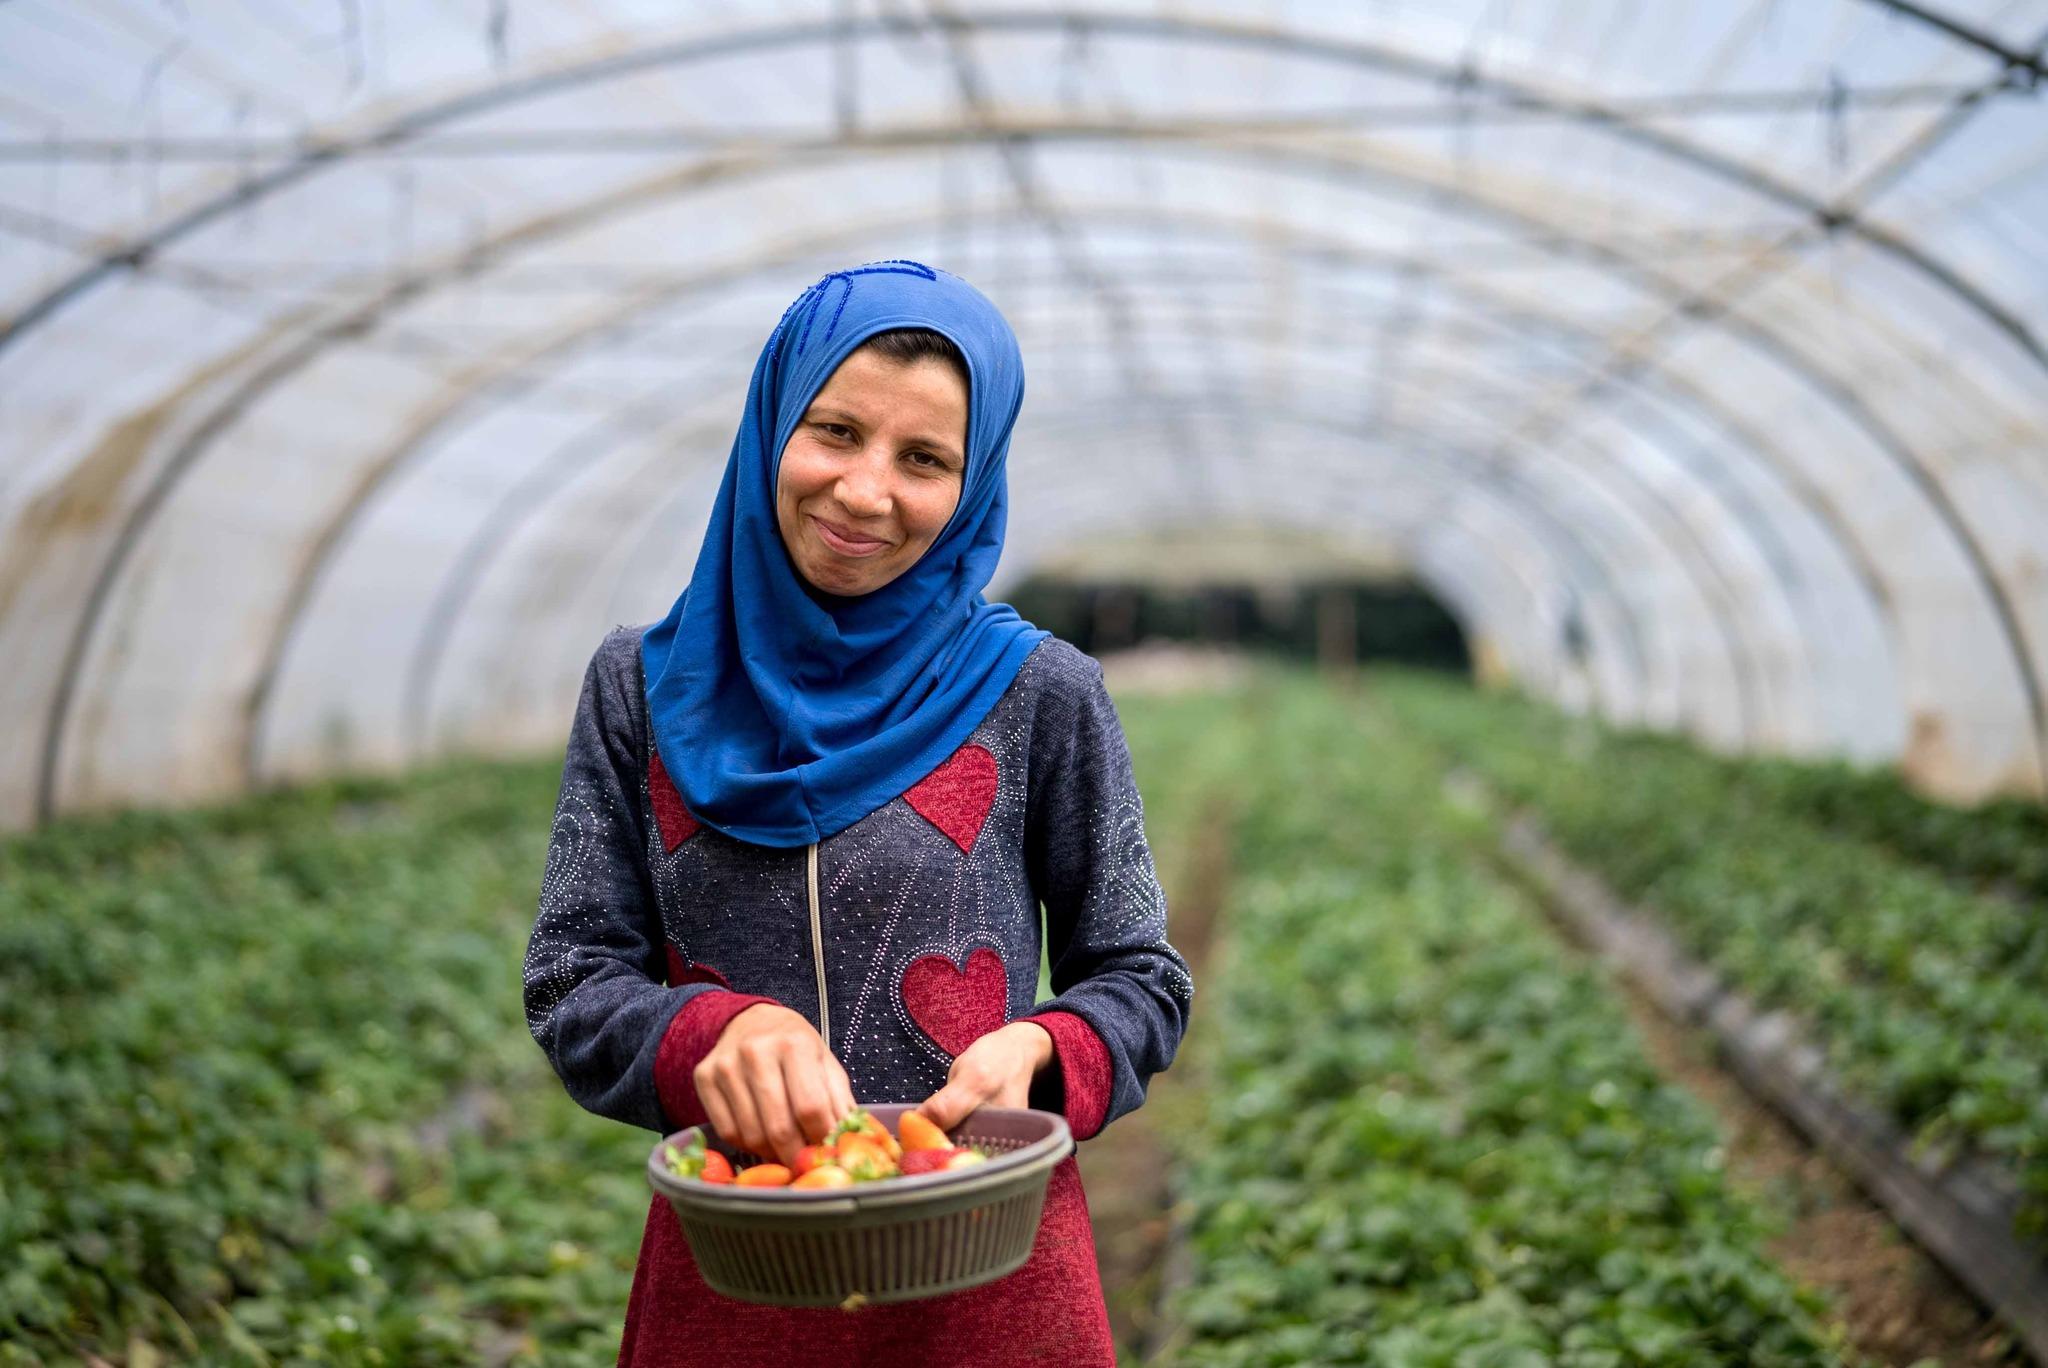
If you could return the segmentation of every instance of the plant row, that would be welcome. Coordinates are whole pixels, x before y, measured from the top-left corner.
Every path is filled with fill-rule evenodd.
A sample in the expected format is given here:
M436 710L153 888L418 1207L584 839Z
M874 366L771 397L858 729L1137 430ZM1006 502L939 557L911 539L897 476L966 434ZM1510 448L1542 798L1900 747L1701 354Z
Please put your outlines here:
M0 845L0 1243L0 1363L154 1362L328 1364L610 1363L646 1201L642 1139L577 1111L526 1034L518 976L552 812L555 767L465 766L393 783L336 784L208 812L73 821Z
M560 769L547 763L451 766L398 779L337 782L202 811L72 820L0 844L0 1251L0 1364L79 1364L94 1360L269 1364L610 1364L650 1197L642 1171L649 1137L583 1113L564 1093L525 1029L519 985ZM1165 857L1183 859L1200 785L1181 778L1225 712L1215 699L1188 699L1133 716L1162 799L1149 822Z
M2037 906L1971 891L1889 846L1843 830L1799 803L1768 800L1778 781L1729 782L1741 762L1703 758L1680 743L1616 734L1512 701L1416 677L1388 677L1377 691L1402 720L1540 819L1550 836L1624 896L1653 908L1685 948L1759 1003L1800 1017L1848 1088L1900 1124L1935 1162L1986 1154L2012 1169L2023 1187L2019 1229L2037 1237L2048 1230L2048 982L2048 921Z
M1837 835L1883 847L1896 857L1950 877L1969 889L2014 897L2048 897L2048 806L2018 797L1994 798L1968 808L1940 802L1910 789L1897 769L1834 760L1722 755L1667 732L1591 725L1534 700L1510 694L1484 694L1487 712L1514 719L1517 730L1554 749L1596 746L1603 763L1648 765L1694 794L1711 795L1715 805L1819 826ZM1431 676L1408 675L1413 687Z
M1695 1101L1659 1079L1636 1043L1611 985L1563 948L1527 900L1489 871L1466 824L1442 805L1440 762L1377 712L1298 680L1268 693L1240 826L1221 973L1205 984L1204 1104L1177 1141L1192 1276L1177 1300L1180 1363L1235 1368L1315 1362L1392 1368L1839 1363L1842 1345L1820 1302L1795 1286L1763 1250L1773 1226L1753 1201L1730 1187L1715 1126Z
M1683 750L1719 767L1733 790L1754 795L1751 801L1878 842L1917 862L1993 891L2048 900L2048 806L2017 797L1998 798L1967 808L1937 802L1908 789L1895 772L1836 763L1812 763L1777 759L1745 760L1708 756L1671 737L1656 737L1656 748Z

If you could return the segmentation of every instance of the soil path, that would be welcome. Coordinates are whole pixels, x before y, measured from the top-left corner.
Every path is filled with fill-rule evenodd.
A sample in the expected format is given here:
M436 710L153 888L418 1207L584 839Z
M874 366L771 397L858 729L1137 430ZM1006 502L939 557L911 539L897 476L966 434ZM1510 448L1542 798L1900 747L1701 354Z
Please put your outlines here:
M1931 1358L1949 1366L2026 1363L2005 1331L1928 1256L1904 1237L1890 1219L1776 1114L1755 1100L1715 1060L1711 1038L1676 1025L1627 985L1617 982L1647 1053L1662 1074L1712 1107L1727 1137L1728 1171L1787 1217L1788 1226L1769 1251L1793 1276L1826 1292L1845 1323L1854 1349L1874 1362L1904 1368Z
M1793 1277L1824 1292L1844 1326L1853 1352L1869 1362L1899 1368L1933 1362L1953 1368L2030 1363L2013 1336L1931 1257L1905 1235L1886 1212L1784 1118L1754 1096L1720 1063L1711 1034L1675 1022L1615 969L1606 974L1620 998L1650 1061L1661 1075L1708 1105L1726 1139L1729 1176L1783 1218L1786 1227L1767 1250ZM1542 907L1548 896L1512 859L1494 855L1495 866ZM1552 921L1562 939L1583 950L1566 925Z
M1168 1152L1161 1132L1192 1102L1201 1084L1191 1070L1179 1064L1153 1079L1146 1104L1079 1148L1078 1159L1090 1207L1099 1268L1120 1363L1137 1364L1145 1347L1155 1341L1169 1224ZM1229 813L1220 804L1205 812L1186 867L1163 872L1170 913L1170 939L1188 960L1198 986L1209 962L1217 912L1229 878ZM1178 1057L1184 1062L1202 1025L1199 1011Z

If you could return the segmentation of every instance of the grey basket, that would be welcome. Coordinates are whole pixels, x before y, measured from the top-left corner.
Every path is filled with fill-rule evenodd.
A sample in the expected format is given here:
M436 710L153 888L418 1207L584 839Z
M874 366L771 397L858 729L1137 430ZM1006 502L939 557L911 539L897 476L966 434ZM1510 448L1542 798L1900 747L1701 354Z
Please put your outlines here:
M925 1298L986 1283L1022 1267L1032 1251L1051 1170L1075 1148L1067 1123L1057 1114L1031 1109L981 1108L951 1134L956 1144L984 1146L993 1156L988 1163L962 1170L904 1177L846 1188L797 1191L712 1185L674 1175L662 1160L665 1144L686 1145L701 1129L709 1146L726 1154L739 1168L758 1159L725 1143L707 1125L675 1133L656 1145L647 1162L650 1184L671 1202L707 1286L734 1299L779 1306L854 1306ZM901 1114L913 1104L876 1104L866 1108L894 1133Z

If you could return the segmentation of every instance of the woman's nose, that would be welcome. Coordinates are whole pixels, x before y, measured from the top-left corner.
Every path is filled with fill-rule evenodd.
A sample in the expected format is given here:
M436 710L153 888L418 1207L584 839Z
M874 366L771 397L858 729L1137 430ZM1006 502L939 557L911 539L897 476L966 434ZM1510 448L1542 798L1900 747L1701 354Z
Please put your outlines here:
M842 470L834 495L849 514L864 517L879 517L889 512L890 497L887 485L886 456L870 448L862 452L859 459L849 462Z

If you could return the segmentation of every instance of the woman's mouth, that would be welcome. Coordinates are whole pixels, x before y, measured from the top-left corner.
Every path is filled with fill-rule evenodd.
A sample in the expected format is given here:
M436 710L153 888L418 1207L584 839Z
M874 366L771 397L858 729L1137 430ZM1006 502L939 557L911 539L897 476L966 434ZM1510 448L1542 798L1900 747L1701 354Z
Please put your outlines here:
M820 538L832 550L839 554L851 557L861 557L873 555L888 549L890 542L863 537L851 531L812 515L812 520Z

